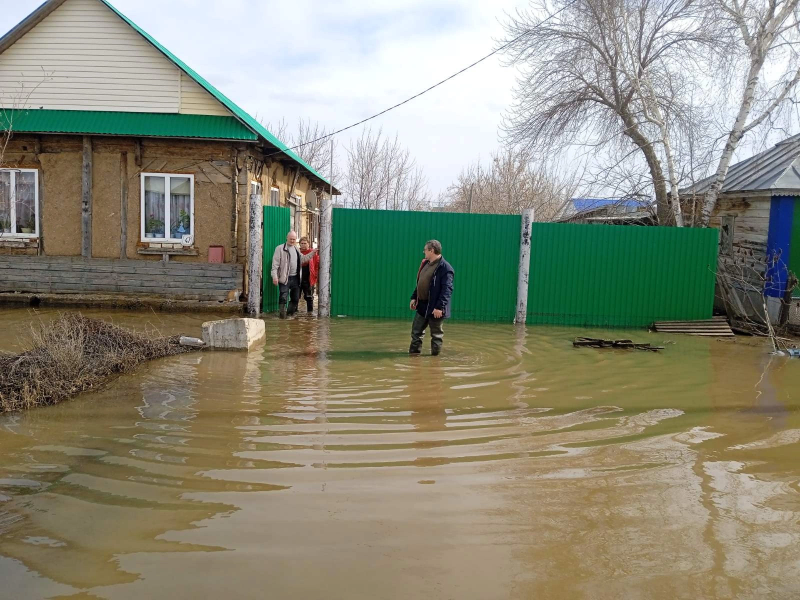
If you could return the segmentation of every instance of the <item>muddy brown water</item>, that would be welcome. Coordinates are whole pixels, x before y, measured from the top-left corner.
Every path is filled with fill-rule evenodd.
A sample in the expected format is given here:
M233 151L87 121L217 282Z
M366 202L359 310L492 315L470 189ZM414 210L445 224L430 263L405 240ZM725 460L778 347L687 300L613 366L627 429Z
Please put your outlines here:
M405 356L410 323L338 319L329 323L302 318L268 322L268 344L254 353L206 352L158 360L98 391L54 407L0 417L0 598L148 599L217 598L437 599L572 598L795 598L800 596L800 361L769 357L758 340L725 341L627 331L638 341L670 342L663 354L571 348L571 337L609 332L555 328L449 323L444 354L438 358ZM197 334L205 316L83 312L132 327L156 326L162 333ZM50 319L53 314L1 309L0 350L17 351L25 345L32 318Z

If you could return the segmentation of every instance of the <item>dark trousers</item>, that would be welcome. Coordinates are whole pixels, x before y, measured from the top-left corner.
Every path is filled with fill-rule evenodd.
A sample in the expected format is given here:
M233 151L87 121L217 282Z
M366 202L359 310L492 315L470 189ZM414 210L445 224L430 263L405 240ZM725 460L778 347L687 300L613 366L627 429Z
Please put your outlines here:
M286 284L279 284L279 307L282 312L285 308L288 296L289 302L287 314L293 314L297 311L300 293L300 278L297 274L296 276L290 276Z
M444 332L442 327L444 318L437 319L432 317L426 317L418 313L415 313L411 331L411 342L409 350L410 353L419 353L421 349L425 333L425 329L430 327L431 337L431 347L432 353L437 354L441 351L443 343Z
M305 278L301 283L301 290L305 299L307 307L307 312L313 312L313 297L314 291L313 287L310 283L309 279Z

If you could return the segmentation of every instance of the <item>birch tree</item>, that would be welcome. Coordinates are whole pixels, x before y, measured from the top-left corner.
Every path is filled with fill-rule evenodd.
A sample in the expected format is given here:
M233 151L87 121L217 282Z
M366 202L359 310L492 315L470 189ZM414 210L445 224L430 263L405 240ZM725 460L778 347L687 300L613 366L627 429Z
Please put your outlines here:
M519 67L521 73L514 90L515 102L506 115L504 130L509 142L539 154L559 152L576 145L592 148L596 152L633 147L642 158L648 169L661 220L665 220L671 211L675 223L681 225L683 220L677 195L679 179L673 144L673 138L692 135L692 128L688 126L695 111L690 103L692 80L683 73L713 52L716 44L712 19L706 10L694 0L578 0L568 3L539 0L529 10L517 12L506 24L507 37L511 42L506 52L508 64Z
M741 61L733 60L729 67L732 77L739 87L739 104L735 109L735 118L725 138L725 143L718 161L712 185L704 196L700 224L707 227L725 180L733 155L744 136L769 120L795 96L800 76L800 34L798 27L800 0L714 0L711 6L717 9L717 15L722 22L727 24L732 35L737 38L741 51ZM770 66L773 74L767 73Z

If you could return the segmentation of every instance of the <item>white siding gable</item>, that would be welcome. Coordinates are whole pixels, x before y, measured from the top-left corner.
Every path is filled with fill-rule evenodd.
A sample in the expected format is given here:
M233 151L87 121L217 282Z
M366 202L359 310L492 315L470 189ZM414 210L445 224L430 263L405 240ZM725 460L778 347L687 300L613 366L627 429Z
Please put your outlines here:
M225 107L195 81L181 71L181 105L180 112L184 114L198 114L207 115L230 116L230 111Z
M205 90L182 73L176 66L99 0L67 0L0 55L0 103L6 108L28 107L50 109L140 112L209 114L230 115L228 111ZM182 110L182 97L187 98L187 110Z

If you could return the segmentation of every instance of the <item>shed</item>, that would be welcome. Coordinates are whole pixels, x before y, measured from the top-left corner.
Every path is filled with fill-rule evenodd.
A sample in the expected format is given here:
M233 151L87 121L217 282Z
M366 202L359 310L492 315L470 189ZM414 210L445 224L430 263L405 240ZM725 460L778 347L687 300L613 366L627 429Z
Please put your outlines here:
M766 294L769 298L769 310L773 321L777 319L783 297L786 291L789 272L800 272L800 167L800 135L794 135L766 150L730 166L709 225L720 229L720 266L747 270L754 276L766 280ZM700 200L713 183L713 175L681 191L682 198ZM788 316L790 323L800 324L798 301L794 299ZM800 290L795 289L795 296L800 295Z

